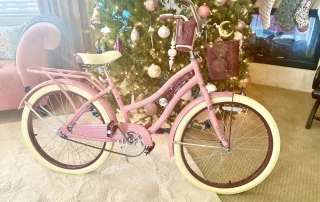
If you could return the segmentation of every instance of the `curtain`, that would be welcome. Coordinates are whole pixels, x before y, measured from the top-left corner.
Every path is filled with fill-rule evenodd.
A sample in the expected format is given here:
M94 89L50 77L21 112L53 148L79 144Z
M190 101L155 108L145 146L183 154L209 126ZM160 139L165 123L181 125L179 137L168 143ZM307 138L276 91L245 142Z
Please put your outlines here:
M72 44L74 53L84 52L88 52L92 50L91 39L89 35L83 33L82 30L89 30L89 18L87 12L87 7L89 4L89 0L38 0L38 4L41 15L42 14L48 13L56 15L63 21L69 32L72 40L70 44Z

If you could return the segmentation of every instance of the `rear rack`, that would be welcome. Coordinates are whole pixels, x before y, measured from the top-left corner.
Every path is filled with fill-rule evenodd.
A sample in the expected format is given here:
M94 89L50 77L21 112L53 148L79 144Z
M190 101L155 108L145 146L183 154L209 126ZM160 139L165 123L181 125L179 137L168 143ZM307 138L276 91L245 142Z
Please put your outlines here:
M91 83L93 85L98 89L101 91L106 88L104 84L91 73L72 70L68 70L51 68L44 67L38 66L33 66L35 67L31 67L27 68L27 71L31 73L42 74L46 76L51 80L55 80L54 76L55 77L58 77L66 79L84 79Z

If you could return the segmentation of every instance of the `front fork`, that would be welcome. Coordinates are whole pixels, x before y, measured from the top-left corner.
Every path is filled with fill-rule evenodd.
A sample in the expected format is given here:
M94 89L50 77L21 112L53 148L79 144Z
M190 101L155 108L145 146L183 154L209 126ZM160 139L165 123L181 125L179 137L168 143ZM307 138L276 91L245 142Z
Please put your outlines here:
M205 84L201 84L200 87L201 94L203 95L205 100L208 111L209 117L213 128L219 139L224 147L228 149L230 148L230 146L228 142L225 137L225 136L221 130L221 129L218 123L215 113L215 111L210 98L209 93L208 94L206 87L205 89Z

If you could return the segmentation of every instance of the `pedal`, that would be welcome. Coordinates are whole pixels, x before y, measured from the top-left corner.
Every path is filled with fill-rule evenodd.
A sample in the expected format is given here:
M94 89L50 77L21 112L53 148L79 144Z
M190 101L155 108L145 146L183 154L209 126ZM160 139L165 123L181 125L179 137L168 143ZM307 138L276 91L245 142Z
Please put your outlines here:
M155 146L155 142L153 142L153 145L149 147L146 148L147 151L146 152L145 151L146 155L150 154L152 150L153 150Z

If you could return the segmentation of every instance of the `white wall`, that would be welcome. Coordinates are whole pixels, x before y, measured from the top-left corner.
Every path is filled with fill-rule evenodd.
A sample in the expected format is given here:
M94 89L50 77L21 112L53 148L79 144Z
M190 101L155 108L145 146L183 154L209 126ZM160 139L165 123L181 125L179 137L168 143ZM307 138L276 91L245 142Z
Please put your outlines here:
M312 92L312 85L315 73L315 70L306 70L280 66L265 64L255 63L251 63L249 67L251 78L251 82L254 83L270 86L274 86L293 90L309 92ZM319 63L320 65L320 60Z

